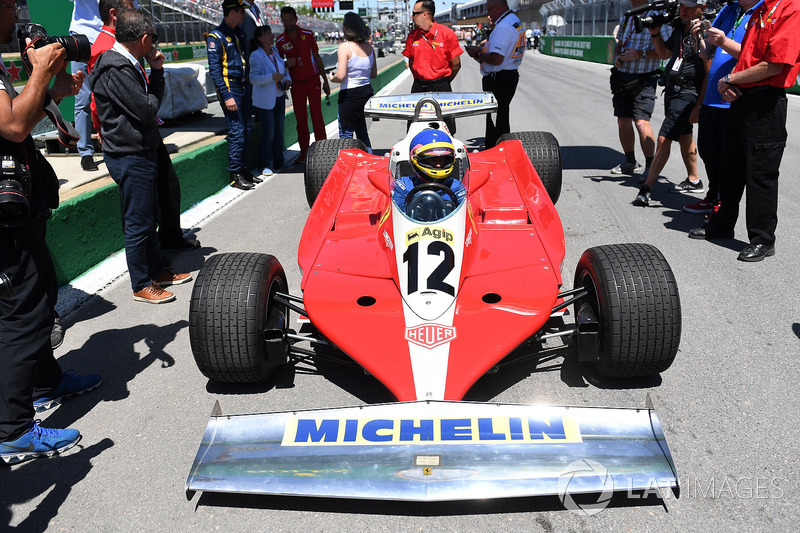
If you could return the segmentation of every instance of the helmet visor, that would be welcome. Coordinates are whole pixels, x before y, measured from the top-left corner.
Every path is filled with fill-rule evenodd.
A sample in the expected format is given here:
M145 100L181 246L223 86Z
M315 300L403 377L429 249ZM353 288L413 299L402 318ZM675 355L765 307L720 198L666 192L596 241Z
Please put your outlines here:
M453 165L454 157L452 154L440 155L428 155L424 154L418 157L419 165L426 168L435 169L441 169L448 168Z

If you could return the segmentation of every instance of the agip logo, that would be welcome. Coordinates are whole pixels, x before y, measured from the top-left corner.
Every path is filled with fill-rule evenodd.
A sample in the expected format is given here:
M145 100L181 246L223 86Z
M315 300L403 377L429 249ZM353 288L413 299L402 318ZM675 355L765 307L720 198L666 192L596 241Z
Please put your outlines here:
M448 343L456 337L456 328L433 323L428 323L408 328L407 327L405 339L410 342L428 349L432 349L438 346Z

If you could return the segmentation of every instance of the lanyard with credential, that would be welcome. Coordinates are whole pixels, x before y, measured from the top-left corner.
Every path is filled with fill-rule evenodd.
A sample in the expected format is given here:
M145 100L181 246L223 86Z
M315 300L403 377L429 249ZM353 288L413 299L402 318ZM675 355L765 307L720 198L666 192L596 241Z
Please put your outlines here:
M421 36L431 47L431 48L435 50L435 45L430 41L428 39L425 35L424 30L421 34ZM437 29L433 37L435 43L435 41L438 35L438 26Z

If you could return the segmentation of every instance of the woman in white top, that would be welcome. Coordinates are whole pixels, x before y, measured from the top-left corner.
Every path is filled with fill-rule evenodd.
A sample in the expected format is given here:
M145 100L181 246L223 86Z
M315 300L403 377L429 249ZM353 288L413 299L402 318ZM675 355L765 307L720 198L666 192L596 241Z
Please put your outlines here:
M256 27L250 47L253 51L250 57L250 81L252 85L252 96L253 106L262 124L262 134L259 155L259 163L263 175L268 176L273 174L272 168L278 169L283 166L284 121L286 93L291 83L291 79L282 59L273 45L274 36L269 25Z
M348 12L343 19L343 33L345 41L338 46L338 60L336 72L330 74L330 81L341 83L339 95L339 138L353 138L354 134L371 150L371 145L368 135L364 108L367 101L374 93L369 80L377 76L377 70L373 48L368 42L370 34L362 18L353 12Z

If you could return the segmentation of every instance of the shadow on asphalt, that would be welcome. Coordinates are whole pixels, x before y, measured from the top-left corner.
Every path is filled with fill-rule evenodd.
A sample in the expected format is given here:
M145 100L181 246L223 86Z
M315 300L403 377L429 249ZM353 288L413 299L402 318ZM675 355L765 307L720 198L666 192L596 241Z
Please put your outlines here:
M128 383L151 365L157 364L162 368L169 368L175 364L175 359L164 350L188 325L187 320L180 320L164 326L152 324L143 324L121 329L108 329L94 334L79 348L72 350L57 359L63 370L73 369L79 374L91 372L100 374L103 378L103 383L98 389L76 397L66 399L64 403L68 403L68 408L60 407L47 417L47 426L61 428L70 427L101 402L123 400L129 396ZM147 349L141 348L143 341Z
M43 459L35 459L10 467L0 460L0 472L3 488L0 492L0 530L5 531L10 528L12 516L19 514L19 510L12 512L11 507L39 498L46 494L30 513L14 524L17 531L26 532L41 532L46 531L52 519L58 515L60 507L70 495L73 487L87 477L93 467L92 460L115 444L110 438L104 439L84 449L79 444L53 460Z
M591 169L606 168L611 169L623 160L624 154L617 150L602 146L562 146L560 147L562 159L562 169L567 170Z

